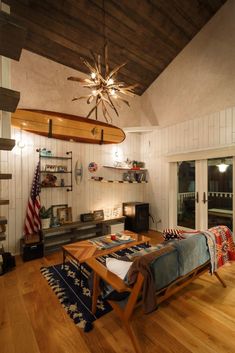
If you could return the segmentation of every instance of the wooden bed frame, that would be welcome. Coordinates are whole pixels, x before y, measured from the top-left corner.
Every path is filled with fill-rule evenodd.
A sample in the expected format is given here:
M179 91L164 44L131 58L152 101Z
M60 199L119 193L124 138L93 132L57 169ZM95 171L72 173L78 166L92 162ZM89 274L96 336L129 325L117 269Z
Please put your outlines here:
M133 287L128 287L120 278L110 271L95 258L91 258L86 262L94 271L92 306L92 312L95 313L96 311L97 299L100 292L99 287L99 281L102 279L109 284L118 292L131 292L123 309L119 305L117 301L109 300L108 301L117 315L118 315L131 340L135 350L138 353L142 352L135 334L131 325L134 308L143 301L137 299L141 298L141 294L144 278L140 272L138 275L137 280ZM159 304L164 301L203 274L210 271L210 260L187 274L178 278L167 286L156 292L157 302ZM217 272L213 273L223 286L226 287L226 285Z

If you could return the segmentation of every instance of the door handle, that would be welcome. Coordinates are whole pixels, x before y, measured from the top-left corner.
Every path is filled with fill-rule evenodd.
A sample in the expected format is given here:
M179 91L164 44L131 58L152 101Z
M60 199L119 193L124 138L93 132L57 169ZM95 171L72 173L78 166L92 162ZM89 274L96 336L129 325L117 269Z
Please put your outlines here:
M205 204L208 200L206 198L206 192L203 192L203 203Z
M199 194L200 193L196 192L196 203L199 203Z

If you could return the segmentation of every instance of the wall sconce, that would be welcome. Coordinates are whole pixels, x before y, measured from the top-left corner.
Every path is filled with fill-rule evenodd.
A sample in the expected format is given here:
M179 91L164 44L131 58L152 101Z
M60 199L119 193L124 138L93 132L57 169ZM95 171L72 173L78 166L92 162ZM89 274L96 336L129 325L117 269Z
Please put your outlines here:
M25 147L25 143L21 140L20 140L17 142L17 146L21 149L23 149Z
M226 165L225 160L221 160L221 163L215 166L217 166L219 170L219 172L223 173L226 172L226 171L229 166L229 164L227 164Z

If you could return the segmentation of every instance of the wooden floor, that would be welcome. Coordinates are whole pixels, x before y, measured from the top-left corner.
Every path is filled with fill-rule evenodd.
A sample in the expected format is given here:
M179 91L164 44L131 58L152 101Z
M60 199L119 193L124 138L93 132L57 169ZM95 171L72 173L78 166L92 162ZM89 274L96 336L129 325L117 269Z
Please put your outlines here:
M134 353L130 340L120 325L118 318L111 312L95 322L95 328L90 333L83 333L68 316L58 301L56 296L40 273L40 267L62 262L62 253L57 253L44 258L25 263L18 259L16 269L0 278L0 353L119 353L123 352ZM166 302L154 313L147 315L142 314L140 307L135 315L134 328L139 338L143 352L173 353L235 353L235 262L231 265L223 267L219 272L228 285L226 289L222 287L215 277L206 274ZM159 241L159 235L152 231L150 235L155 243Z

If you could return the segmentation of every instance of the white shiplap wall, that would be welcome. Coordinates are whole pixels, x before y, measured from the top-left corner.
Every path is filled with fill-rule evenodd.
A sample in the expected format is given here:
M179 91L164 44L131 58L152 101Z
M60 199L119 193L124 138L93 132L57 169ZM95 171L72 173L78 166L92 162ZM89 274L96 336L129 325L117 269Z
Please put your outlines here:
M14 129L12 132L12 138L16 138L17 141L22 140L26 145L22 150L17 146L10 152L1 151L1 172L10 172L13 176L12 180L8 181L1 181L1 199L10 199L10 206L1 206L0 211L2 216L6 216L8 220L7 235L7 239L4 244L5 249L14 253L19 253L19 241L22 236L23 227L27 204L36 165L38 161L38 154L35 149L45 147L53 151L53 155L65 155L66 151L73 151L73 169L77 159L83 163L84 173L82 181L80 185L76 185L73 174L73 183L74 187L72 192L68 192L63 189L43 189L41 193L41 204L48 207L52 204L68 203L72 207L73 215L73 220L77 220L80 214L98 209L108 209L117 206L121 206L122 202L133 201L143 201L145 184L103 184L98 182L94 182L87 180L91 175L104 176L114 179L121 179L121 172L102 168L102 165L112 165L115 159L124 160L127 158L136 160L140 159L140 134L128 134L124 143L117 145L96 145L67 142L46 138ZM97 163L99 167L97 172L91 174L88 170L88 164L93 161Z
M169 164L166 160L166 155L194 151L211 148L216 148L223 147L235 144L235 107L230 107L225 110L211 114L206 116L170 126L147 134L143 134L141 138L141 159L144 160L149 171L149 182L145 190L144 200L150 203L150 211L156 220L155 224L151 224L151 228L156 228L161 230L169 226Z

